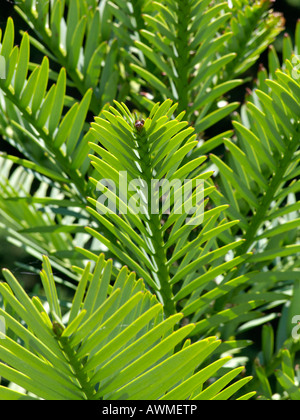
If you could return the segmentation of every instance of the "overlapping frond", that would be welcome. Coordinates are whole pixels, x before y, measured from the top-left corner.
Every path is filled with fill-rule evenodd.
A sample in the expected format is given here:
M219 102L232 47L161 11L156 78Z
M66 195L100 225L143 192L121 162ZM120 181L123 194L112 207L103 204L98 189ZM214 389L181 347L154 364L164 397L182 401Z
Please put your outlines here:
M151 13L155 12L155 7L150 0L132 0L128 1L122 0L113 0L108 3L111 13L115 17L114 26L114 31L120 43L123 43L124 48L132 48L134 39L140 39L140 31L145 28L146 25L142 15L145 13Z
M89 264L84 269L71 307L61 307L49 261L45 256L41 276L47 300L47 306L37 297L29 298L13 275L7 270L2 271L7 283L0 284L0 291L6 310L0 309L0 314L5 323L7 334L0 333L0 375L22 388L24 392L0 387L0 398L10 400L38 399L55 400L81 400L120 399L124 400L145 399L201 399L206 392L210 399L228 399L251 378L245 378L237 381L234 387L226 387L242 370L233 370L218 381L218 386L212 386L203 391L199 391L207 379L215 376L222 366L228 362L228 357L216 361L193 373L221 344L214 336L192 344L184 345L181 350L174 352L175 347L181 344L195 325L190 325L177 329L177 325L183 315L178 314L164 320L162 305L146 290L142 281L136 281L135 276L125 267L120 270L112 287L112 260L106 261L101 254L93 271ZM20 323L19 316L26 324Z
M275 258L281 258L281 265L277 259L277 266L284 267L296 268L298 257L293 264L288 256L299 256L299 203L297 199L297 194L299 190L299 182L297 178L299 174L299 123L300 109L298 104L300 96L299 81L293 77L294 65L287 60L285 70L278 69L274 74L274 79L265 79L253 93L243 111L240 118L233 122L237 136L234 141L225 139L224 144L229 152L223 160L213 154L210 159L219 169L221 183L225 201L232 206L226 211L232 219L240 217L241 236L246 240L242 248L244 252L256 248L255 255L249 259L250 263L269 266ZM220 196L215 200L219 205L224 199ZM275 54L272 49L270 54Z
M40 260L44 254L50 255L53 266L61 273L65 273L70 277L77 278L70 270L73 260L79 263L78 256L74 251L74 243L83 247L89 239L84 230L89 216L81 202L75 199L67 199L62 192L57 189L47 177L47 172L43 167L41 172L45 171L45 177L41 176L39 180L39 185L36 191L34 185L36 177L34 165L31 169L20 166L15 168L13 163L20 163L7 155L5 159L0 158L0 198L1 230L5 235L6 240L25 249L27 253Z
M270 303L265 309L270 309L285 300L281 294L292 295L298 301L296 281L299 277L299 259L300 245L299 240L300 226L298 193L299 189L299 109L300 89L297 66L298 61L290 47L290 39L285 39L285 63L282 69L278 68L279 60L273 48L269 52L270 77L265 69L261 69L258 78L258 85L253 91L242 111L233 122L236 136L231 139L224 138L226 153L224 157L211 154L210 159L218 170L217 182L220 187L219 192L213 192L211 196L216 205L231 204L226 213L230 220L240 219L239 225L232 229L232 236L227 238L229 243L237 236L245 240L244 244L236 250L235 257L251 250L254 254L241 265L238 274L252 273L251 288L246 294L249 298L253 292L264 294L274 293L274 304ZM290 315L282 319L282 328L278 344L280 348L291 333ZM283 312L291 313L289 298ZM268 316L270 320L277 316L271 311ZM279 302L275 297L279 291Z
M228 53L236 53L236 58L231 62L227 64L226 73L228 77L237 77L242 74L252 66L256 62L263 51L269 47L269 46L283 29L285 21L283 16L270 10L271 0L248 1L246 0L231 0L231 9L232 17L230 23L230 31L233 35L229 40L225 50Z
M204 210L209 196L216 189L212 186L202 190L203 184L197 190L196 181L207 181L213 173L201 170L201 164L206 160L205 156L190 160L187 164L182 165L182 160L195 146L193 131L182 119L182 114L175 118L171 118L176 108L169 99L161 105L157 104L144 122L136 121L124 104L116 103L116 107L104 112L92 125L92 131L99 145L95 143L90 145L99 157L91 156L95 172L91 180L99 199L88 199L92 205L88 210L116 239L115 244L108 240L99 230L88 227L87 231L109 249L119 261L138 273L158 295L165 308L166 313L173 314L178 307L187 316L198 322L194 332L205 335L220 324L236 318L239 323L247 316L251 317L251 311L263 302L254 296L251 301L239 301L231 308L214 309L211 304L217 299L225 296L250 280L252 275L235 275L235 269L250 258L251 254L244 254L232 258L234 250L243 246L243 241L234 241L223 245L216 239L238 224L238 220L229 222L222 215L227 209L227 205ZM181 200L184 195L184 186L194 183L193 189L191 193L194 199L192 214L186 209L187 199ZM234 278L220 286L215 280L226 278L226 274L231 272ZM90 251L79 249L86 257L96 260L98 256ZM163 181L160 188L153 191L153 186L159 181Z
M49 60L45 57L41 65L36 67L29 73L30 48L28 33L24 34L20 47L14 47L14 22L9 18L6 30L3 36L1 46L1 55L6 63L6 78L0 81L0 85L2 93L1 109L2 113L1 130L4 137L18 147L21 152L33 160L27 164L24 159L23 166L33 165L32 169L45 175L45 171L51 174L52 179L56 180L65 191L70 191L69 185L73 184L77 195L84 201L86 185L84 178L85 171L84 165L88 151L87 146L89 135L85 133L85 122L91 98L91 91L88 91L80 103L74 103L65 114L65 109L67 105L66 88L66 73L63 67L60 72L56 83L48 91L49 75ZM44 156L44 165L38 162L37 155L40 159ZM35 155L31 152L34 144ZM44 173L41 166L45 166Z
M5 321L7 335L0 333L0 374L10 385L0 387L0 399L64 399L77 400L122 399L195 400L232 398L250 379L241 377L244 363L256 350L242 352L251 342L239 339L249 330L262 327L262 346L252 370L254 378L241 400L251 398L255 389L266 399L300 399L295 356L300 349L299 340L295 335L300 297L299 129L300 115L300 23L296 30L294 47L289 35L282 39L282 66L273 46L269 50L269 69L260 67L253 89L239 113L234 113L241 103L234 102L236 88L241 89L245 74L282 29L283 18L271 10L271 0L166 0L159 2L144 0L56 0L20 0L15 7L32 31L21 35L20 46L16 46L13 20L8 18L6 30L0 36L0 135L9 145L9 152L0 154L0 228L6 239L44 262L41 278L45 297L29 297L11 273L4 269L5 283L0 283L0 328ZM220 134L220 121L233 114L233 129ZM42 54L41 65L31 62L30 44ZM75 291L72 304L59 295L62 290ZM278 318L278 311L281 315L277 327L265 324ZM242 357L231 360L228 356L240 352ZM146 115L133 113L135 107Z
M201 133L227 116L237 108L239 104L235 102L230 103L228 92L242 84L243 80L236 77L241 74L258 59L260 54L282 29L282 23L279 17L269 13L269 2L256 1L253 5L247 6L248 2L235 1L233 10L229 8L227 2L217 2L190 0L170 0L155 3L158 11L157 15L145 14L144 19L147 26L141 30L142 39L135 42L137 48L154 66L153 71L134 62L131 66L138 76L144 80L143 86L151 86L155 100L171 98L179 103L179 111L187 110L189 119L195 123L196 132ZM133 95L135 100L146 106L145 98L139 99L138 95Z
M112 101L117 95L117 88L120 77L117 65L117 46L115 42L109 43L111 32L110 17L111 13L105 1L99 9L97 0L93 2L74 0L70 1L67 8L64 0L51 1L47 0L21 0L16 9L26 22L36 33L36 38L30 37L31 43L52 60L65 68L68 79L83 97L89 89L93 89L90 107L96 116L105 104Z

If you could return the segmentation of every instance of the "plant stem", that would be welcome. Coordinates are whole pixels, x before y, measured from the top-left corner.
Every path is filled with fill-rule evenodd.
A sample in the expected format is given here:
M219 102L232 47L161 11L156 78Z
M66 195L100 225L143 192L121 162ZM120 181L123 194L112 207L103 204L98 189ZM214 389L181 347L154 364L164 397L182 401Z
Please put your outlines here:
M93 386L89 383L89 379L83 371L83 367L82 363L78 360L76 356L76 352L70 346L68 338L59 338L58 341L61 347L64 352L66 359L72 370L75 378L79 384L85 400L92 400L95 394L95 390Z
M66 69L68 75L73 82L76 88L81 95L83 97L87 91L90 87L86 87L84 83L84 77L81 73L78 68L74 69L70 68L68 61L67 55L59 48L55 48L52 43L52 38L44 27L37 19L30 9L25 8L26 13L27 17L29 16L34 29L37 34L43 41L54 55L57 61L60 65ZM94 91L93 93L90 105L90 111L92 111L94 115L98 115L102 107L95 95ZM17 7L15 8L20 11L21 15L23 15L22 10Z
M178 8L178 30L176 47L178 55L176 66L178 76L176 80L176 85L178 96L179 101L179 105L178 112L187 111L189 104L189 87L188 89L189 81L189 35L188 26L190 22L190 2L185 0L177 0Z
M252 219L246 234L245 237L245 242L241 248L240 253L242 254L248 251L251 247L255 241L255 238L258 230L262 224L266 219L267 213L273 200L283 181L286 172L297 149L299 144L299 139L290 142L287 147L286 152L279 162L279 165L275 175L274 175L269 188L267 192L263 198L261 204L259 208L260 211L256 213Z
M69 178L73 183L76 188L80 198L83 203L86 204L86 200L87 184L84 178L75 170L74 170L68 165L66 163L67 158L63 154L61 150L53 147L52 142L52 138L49 137L44 130L37 126L36 121L26 109L22 108L15 97L10 91L9 89L5 89L5 92L8 99L18 107L22 112L26 119L38 132L40 136L45 142L49 150L54 156L56 161L59 165L62 171L67 174Z
M152 255L155 266L152 274L159 287L156 291L164 306L166 317L176 313L175 303L173 297L172 287L169 282L170 280L170 275L167 263L167 259L163 234L161 227L161 219L159 215L155 214L151 214L152 202L152 198L150 192L152 187L151 182L153 180L151 156L149 146L149 139L142 133L138 135L140 159L140 165L142 169L143 175L148 187L148 196L147 211L149 216L149 220L147 220L151 233L151 241L154 251Z

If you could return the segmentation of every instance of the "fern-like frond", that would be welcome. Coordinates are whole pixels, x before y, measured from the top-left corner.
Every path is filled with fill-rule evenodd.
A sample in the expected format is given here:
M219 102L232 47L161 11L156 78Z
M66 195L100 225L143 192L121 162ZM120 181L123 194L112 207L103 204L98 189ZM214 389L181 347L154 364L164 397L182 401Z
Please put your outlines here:
M102 5L100 10L95 1L93 8L91 2L75 0L70 1L67 7L65 0L58 0L54 2L47 0L41 0L37 2L33 0L21 0L15 8L28 25L36 33L36 38L30 37L31 43L45 55L65 69L68 78L83 97L89 89L93 89L90 107L96 116L105 104L112 101L116 97L119 78L119 72L117 66L117 45L114 41L109 45L111 30L109 22L110 12L107 4Z
M6 63L6 79L0 81L0 87L5 96L1 106L3 115L8 114L8 119L13 115L9 124L10 128L5 125L4 119L2 129L4 137L18 143L19 147L27 157L32 149L32 141L38 149L34 152L46 157L45 162L45 172L48 169L66 192L70 190L68 184L73 184L75 194L85 200L86 184L84 178L84 165L87 143L89 136L84 134L84 125L91 98L91 91L88 91L80 103L75 103L64 116L64 110L66 98L66 73L64 69L60 71L57 82L47 91L49 76L49 60L45 57L41 65L36 67L28 78L29 68L29 59L30 51L28 34L24 34L20 47L14 47L14 28L13 21L9 18L1 45L1 54ZM33 167L37 172L41 172L36 156L32 155ZM29 142L29 149L25 149ZM27 141L21 141L25 137Z
M198 144L194 141L193 129L187 127L187 123L182 121L183 113L176 118L171 118L176 108L169 99L161 105L157 104L144 122L136 121L124 104L116 103L116 107L102 113L102 118L96 118L91 130L99 144L91 144L91 148L99 155L90 157L95 170L91 182L99 199L89 199L92 206L87 209L99 223L99 227L104 226L116 239L115 243L110 242L100 230L88 227L87 232L96 238L112 252L118 260L138 273L158 295L167 314L173 314L178 307L186 316L191 316L197 323L195 333L206 335L212 328L216 328L221 322L226 324L230 320L248 316L252 319L251 311L263 303L253 295L253 300L236 302L238 307L214 310L211 303L219 298L223 298L249 280L253 274L235 276L235 269L249 258L251 254L241 254L236 258L232 257L234 250L243 246L243 241L234 241L222 245L216 240L224 234L226 242L228 230L237 225L239 220L229 222L221 216L227 209L226 205L204 210L209 196L214 192L214 187L203 189L200 199L197 195L196 181L204 181L210 179L212 172L204 172L201 165L205 160L205 156L190 160L187 164L182 165L183 158ZM179 200L183 195L184 185L193 184L194 209L191 215L185 205L188 200ZM225 278L228 272L235 277L221 287L214 280ZM88 250L78 249L88 258L96 260L98 255ZM159 188L153 196L153 184L161 180L165 181L165 187ZM154 206L159 203L158 209Z
M239 104L235 102L230 103L228 93L244 81L235 77L241 74L258 59L259 55L274 39L282 29L281 19L268 11L270 3L257 1L252 5L245 6L247 2L235 1L233 10L229 8L227 2L217 2L189 0L169 0L165 2L155 3L158 12L155 16L145 14L144 19L147 25L146 29L141 30L142 40L136 40L135 45L154 66L153 72L134 62L131 66L138 76L144 80L143 85L152 87L152 91L155 101L170 98L179 102L179 111L187 110L188 118L195 123L196 132L201 133L227 116L237 108ZM132 95L136 101L144 105L145 99L139 100L138 95ZM268 25L264 24L267 18Z
M49 312L38 297L29 298L18 282L9 271L4 270L3 274L7 282L0 285L0 292L6 309L0 309L0 314L5 323L7 334L1 332L0 351L1 362L0 367L1 376L23 388L23 393L0 387L1 399L91 400L110 399L132 400L137 399L166 399L168 395L174 399L201 399L203 392L197 393L207 379L215 375L229 358L223 358L192 374L213 352L221 343L214 337L185 346L175 353L174 348L181 344L195 325L188 325L179 329L174 329L182 317L180 313L164 320L162 305L157 302L156 298L146 291L142 281L136 281L134 274L128 272L126 267L120 270L112 287L112 261L105 261L104 256L100 255L93 272L89 263L84 270L71 306L66 310L61 307L54 281L51 267L48 258L44 258L41 278L49 307ZM227 384L239 374L242 369L237 369L221 379L220 386L211 387L207 389L210 399L228 399L251 378L243 379L226 388Z
M282 329L279 325L278 332L274 331L272 325L268 324L263 326L262 333L262 350L258 357L258 362L255 368L255 377L251 383L250 389L259 389L260 398L264 400L299 400L299 369L296 363L297 358L297 354L299 350L299 339L293 334L285 341L282 347L280 342L280 347L276 348L276 340L282 333ZM296 326L297 336L300 327ZM286 321L285 326L289 325ZM285 319L285 314L282 315ZM295 318L298 320L299 316Z
M144 29L146 25L142 15L145 13L150 13L154 11L155 7L150 0L132 0L128 1L122 0L114 0L108 2L109 7L111 12L115 18L114 27L114 31L119 40L120 43L123 43L124 47L130 47L135 39L140 39L140 31Z
M224 143L230 153L228 155L229 161L225 161L214 155L211 156L212 161L216 164L220 172L225 201L233 205L227 212L231 218L236 218L240 213L242 222L241 227L246 241L242 248L247 251L257 245L261 251L252 257L249 261L258 262L271 262L277 250L283 258L300 252L297 242L299 234L299 216L289 220L289 214L299 214L299 206L296 196L299 189L297 178L299 174L299 104L299 82L292 77L291 71L293 67L291 63L287 62L288 69L284 71L277 70L274 80L269 79L264 82L265 90L256 89L243 111L241 120L238 119L233 123L237 134L237 141L232 141L225 139ZM219 204L222 200L215 200Z
M84 228L90 216L85 212L83 204L79 201L65 198L64 194L53 185L46 176L39 179L40 184L36 191L32 193L36 179L35 168L25 168L21 166L14 168L15 159L9 159L6 155L6 159L0 158L0 206L1 222L0 226L5 235L6 240L24 249L28 253L41 261L43 254L50 255L53 266L57 270L76 280L77 276L70 271L73 258L78 262L78 255L74 251L74 244L83 246L89 238L84 232Z
M281 292L294 295L298 305L297 282L299 275L299 257L300 209L298 196L299 188L299 144L300 88L296 62L292 63L293 58L290 41L286 37L285 46L285 63L283 68L274 71L279 60L274 49L270 49L269 57L270 69L270 78L265 69L261 69L258 79L258 86L253 91L242 111L241 116L237 115L233 123L237 135L231 139L224 139L226 153L224 157L211 155L211 160L219 170L217 180L221 191L212 193L211 197L217 206L229 202L230 206L225 213L233 220L239 218L241 222L238 227L232 229L232 238L228 237L229 244L236 235L245 240L244 244L235 252L235 256L241 255L252 250L253 255L239 267L238 274L258 272L252 276L251 290L262 293ZM289 336L292 328L290 314L282 323L279 348ZM287 303L284 311L296 313ZM290 60L286 59L290 51ZM247 291L248 298L251 291Z
M226 66L226 71L227 77L237 77L242 74L252 66L259 58L261 54L274 40L283 29L285 22L283 16L269 9L272 4L271 0L263 1L232 0L232 18L230 24L230 30L233 34L225 48L226 53L236 53L236 58Z

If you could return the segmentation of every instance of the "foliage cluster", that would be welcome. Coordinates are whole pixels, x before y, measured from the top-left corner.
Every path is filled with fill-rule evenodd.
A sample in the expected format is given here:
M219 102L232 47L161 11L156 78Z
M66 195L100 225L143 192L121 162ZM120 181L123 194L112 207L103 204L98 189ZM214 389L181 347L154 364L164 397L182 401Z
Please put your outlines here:
M283 29L283 17L271 10L271 0L164 0L160 2L145 0L20 0L15 8L28 27L19 45L15 45L15 24L10 17L0 39L0 54L5 60L4 76L0 81L0 133L12 152L0 155L0 226L7 240L41 262L40 279L43 293L27 293L9 270L3 270L4 283L0 283L0 319L6 328L6 335L0 333L0 374L5 380L0 388L0 399L90 400L145 399L169 400L282 399L300 399L297 365L300 343L294 321L300 313L300 204L299 200L300 182L300 23L296 28L294 44L289 35L284 38L282 63L272 45ZM194 223L186 223L188 214L179 210L172 196L169 214L151 214L151 202L144 200L141 191L129 191L129 198L137 201L143 211L136 215L119 198L124 186L119 174L127 172L127 183L140 178L149 189L154 179L204 181L205 219L197 221L196 212L192 217ZM117 203L117 212L99 213L99 186L104 178L114 180L118 190L110 193ZM268 69L261 67L253 81L249 71L268 47ZM33 49L43 56L41 62L30 61ZM234 98L249 85L242 104ZM253 338L261 340L260 350L253 350Z

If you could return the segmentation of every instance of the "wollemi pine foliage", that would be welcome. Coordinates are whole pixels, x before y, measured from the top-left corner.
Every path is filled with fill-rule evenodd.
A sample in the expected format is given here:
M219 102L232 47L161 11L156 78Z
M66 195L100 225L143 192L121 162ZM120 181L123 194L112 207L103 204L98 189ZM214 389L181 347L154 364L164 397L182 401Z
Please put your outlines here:
M11 17L0 36L0 54L5 63L5 78L0 80L0 134L7 147L2 149L0 160L0 228L7 240L41 262L42 271L18 263L38 277L41 285L28 294L11 271L3 270L4 282L0 284L0 317L7 330L0 335L1 399L86 400L211 400L264 398L300 399L297 366L300 347L294 321L299 314L299 219L300 24L296 28L295 47L288 36L283 40L283 65L273 47L269 48L268 70L260 66L256 81L251 78L252 67L283 29L284 19L272 11L270 0L166 0L159 2L144 0L38 0L20 0L15 7L29 29L19 35ZM190 186L192 207L185 204L184 185ZM154 197L148 194L155 181L164 181ZM252 89L244 102L244 82L251 83ZM204 186L198 203L198 185ZM261 335L261 347L252 341ZM104 180L110 180L115 188L108 188Z

